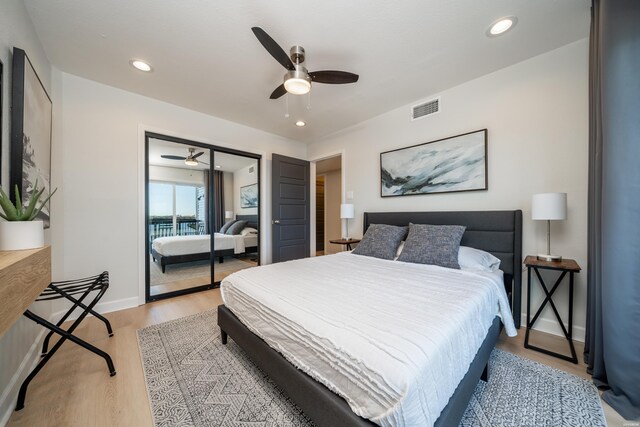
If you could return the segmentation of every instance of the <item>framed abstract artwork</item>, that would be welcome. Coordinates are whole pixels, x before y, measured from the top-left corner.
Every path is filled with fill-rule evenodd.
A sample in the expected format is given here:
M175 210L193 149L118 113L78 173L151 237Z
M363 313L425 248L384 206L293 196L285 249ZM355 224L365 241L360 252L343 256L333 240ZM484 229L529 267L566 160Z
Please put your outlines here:
M258 183L249 185L240 188L240 194L241 208L253 208L258 207Z
M38 188L45 188L44 194L48 195L51 190L50 184L51 174L51 140L52 118L52 102L27 55L23 50L13 47L12 91L11 136L10 165L10 184L11 196L14 201L16 185L23 201L27 198L33 190L37 182ZM36 219L42 219L45 228L49 228L50 208L48 203Z
M484 190L488 189L487 176L487 129L484 129L417 145L380 153L381 175L381 197L387 197L455 192Z

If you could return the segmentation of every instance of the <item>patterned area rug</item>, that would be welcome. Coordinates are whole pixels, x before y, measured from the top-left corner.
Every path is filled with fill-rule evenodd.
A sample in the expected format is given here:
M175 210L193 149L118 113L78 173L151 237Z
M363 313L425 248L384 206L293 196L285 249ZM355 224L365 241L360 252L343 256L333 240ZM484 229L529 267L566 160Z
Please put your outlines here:
M138 338L155 426L311 426L312 424L304 415L278 388L271 380L258 369L231 338L226 346L221 345L216 309L138 330ZM607 426L597 390L591 382L497 349L491 355L489 383L479 382L461 423L462 427L531 426Z

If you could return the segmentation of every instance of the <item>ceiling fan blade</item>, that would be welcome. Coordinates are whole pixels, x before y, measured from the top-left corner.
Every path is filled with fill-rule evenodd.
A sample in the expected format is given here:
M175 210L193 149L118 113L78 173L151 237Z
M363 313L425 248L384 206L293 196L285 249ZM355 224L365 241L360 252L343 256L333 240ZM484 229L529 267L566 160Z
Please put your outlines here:
M295 68L288 55L264 30L259 27L251 27L254 34L266 50L284 67L289 70L294 70Z
M161 157L165 159L176 160L184 160L187 158L182 156L168 155L161 155Z
M200 152L196 154L191 157L193 159L195 159L199 157L204 154L204 152Z
M203 161L199 161L199 163L205 165L209 166L209 163L207 163Z
M270 96L270 99L277 99L287 93L286 88L285 90L284 84L282 84L276 88L272 93Z
M310 72L309 75L313 82L329 84L343 84L354 83L358 81L359 77L358 75L349 72L332 70L326 70L320 71Z

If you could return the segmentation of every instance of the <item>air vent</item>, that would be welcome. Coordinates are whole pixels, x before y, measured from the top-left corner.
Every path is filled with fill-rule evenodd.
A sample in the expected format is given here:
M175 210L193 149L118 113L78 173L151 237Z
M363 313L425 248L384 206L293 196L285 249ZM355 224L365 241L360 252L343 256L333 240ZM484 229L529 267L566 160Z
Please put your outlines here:
M254 171L254 166L251 166L249 169L249 173L253 173Z
M412 120L415 120L421 118L438 113L440 110L440 97L433 99L412 107Z

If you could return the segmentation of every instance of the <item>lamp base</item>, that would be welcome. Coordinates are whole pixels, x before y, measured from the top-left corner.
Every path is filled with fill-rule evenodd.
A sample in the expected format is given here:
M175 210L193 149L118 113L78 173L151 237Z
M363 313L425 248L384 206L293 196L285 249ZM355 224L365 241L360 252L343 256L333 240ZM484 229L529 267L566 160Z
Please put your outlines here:
M555 262L562 261L562 256L558 255L544 254L538 254L537 257L538 260L550 262Z

